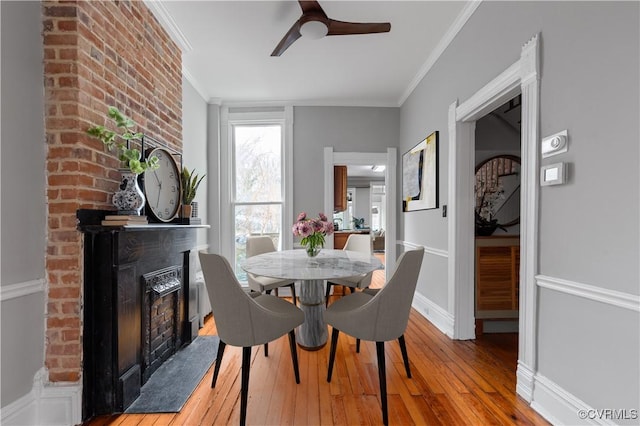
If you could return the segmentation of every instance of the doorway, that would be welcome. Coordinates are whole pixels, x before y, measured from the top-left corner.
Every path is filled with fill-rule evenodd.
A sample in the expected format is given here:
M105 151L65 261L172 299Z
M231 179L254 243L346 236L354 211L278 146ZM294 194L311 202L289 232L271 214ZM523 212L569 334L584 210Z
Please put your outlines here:
M395 267L396 251L395 243L396 239L395 226L396 228L397 207L395 202L396 196L396 170L397 152L396 148L387 148L387 153L365 153L343 152L334 152L332 147L324 147L324 211L333 211L334 203L334 165L359 166L369 166L374 165L385 166L384 173L384 184L385 188L384 207L385 214L382 227L385 231L384 246L385 270L391 270ZM327 241L328 248L333 248L333 239Z
M453 315L453 339L475 339L474 296L474 214L473 167L475 148L475 138L474 133L476 121L520 93L522 97L522 140L520 232L521 237L519 275L519 330L516 392L528 402L532 402L537 359L535 335L537 287L535 283L538 261L538 237L539 157L539 94L540 74L539 35L537 34L522 47L519 60L509 67L460 105L455 101L449 106L449 208L451 212L448 225L449 254L448 258L449 300L448 309Z
M475 274L474 310L476 338L486 333L515 333L517 338L518 329L519 259L520 232L521 158L521 94L507 102L476 121L475 131L474 186L474 212L475 242L474 246ZM494 340L499 341L499 336L495 336Z

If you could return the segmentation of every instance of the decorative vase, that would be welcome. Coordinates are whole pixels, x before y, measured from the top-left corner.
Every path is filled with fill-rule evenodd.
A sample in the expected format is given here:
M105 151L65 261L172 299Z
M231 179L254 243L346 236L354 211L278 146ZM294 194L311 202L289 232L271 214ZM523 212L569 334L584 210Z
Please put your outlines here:
M118 209L118 214L127 215L139 215L146 201L144 194L138 184L137 174L134 173L127 169L128 170L121 170L121 183L119 187L119 190L114 193L112 200L113 205Z
M309 246L305 248L305 249L307 256L312 258L317 256L320 252L321 251L321 247L313 246Z

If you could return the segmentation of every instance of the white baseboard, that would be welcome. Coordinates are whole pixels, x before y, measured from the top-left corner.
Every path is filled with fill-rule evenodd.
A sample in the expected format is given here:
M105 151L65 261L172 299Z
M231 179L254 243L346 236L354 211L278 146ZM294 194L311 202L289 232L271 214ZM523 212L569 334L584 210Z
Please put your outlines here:
M525 364L518 360L516 374L516 393L528 402L531 403L533 398L534 380L534 372L529 366Z
M412 307L433 324L442 332L451 338L453 337L453 329L454 319L452 315L444 309L421 294L417 292L415 292Z
M536 374L534 378L535 382L533 397L532 408L554 425L594 425L598 424L603 425L611 425L616 424L604 419L595 419L598 413L582 401L563 389L555 383L542 375Z
M29 425L52 426L64 425L65 426L82 424L82 385L77 383L45 384L47 374L43 367L35 376L32 390L24 396L2 408L0 423L4 426L25 426Z

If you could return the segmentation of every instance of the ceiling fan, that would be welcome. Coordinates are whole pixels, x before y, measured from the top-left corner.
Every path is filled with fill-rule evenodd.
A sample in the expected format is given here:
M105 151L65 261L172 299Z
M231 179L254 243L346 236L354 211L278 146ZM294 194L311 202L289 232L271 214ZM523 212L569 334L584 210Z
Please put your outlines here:
M318 2L314 0L312 1L298 0L303 13L301 17L296 21L276 47L270 56L280 56L295 41L302 36L318 39L328 35L344 35L365 34L389 32L391 27L390 23L359 23L345 22L332 19L327 16Z

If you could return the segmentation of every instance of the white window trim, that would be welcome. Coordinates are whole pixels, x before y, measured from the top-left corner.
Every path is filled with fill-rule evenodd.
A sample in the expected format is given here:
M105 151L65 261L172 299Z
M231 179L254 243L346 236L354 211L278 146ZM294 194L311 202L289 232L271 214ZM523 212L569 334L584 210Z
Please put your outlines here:
M282 245L283 249L290 249L293 245L293 238L290 232L286 232L288 224L293 223L293 112L293 106L283 106L282 111L272 111L230 112L229 107L223 106L220 113L221 120L220 155L220 250L222 255L229 259L234 259L234 249L233 220L234 216L232 200L233 190L231 177L234 170L233 160L232 133L233 126L239 124L264 124L276 122L282 124L284 141L283 146L283 199L284 205L282 213ZM233 268L235 262L230 262Z

